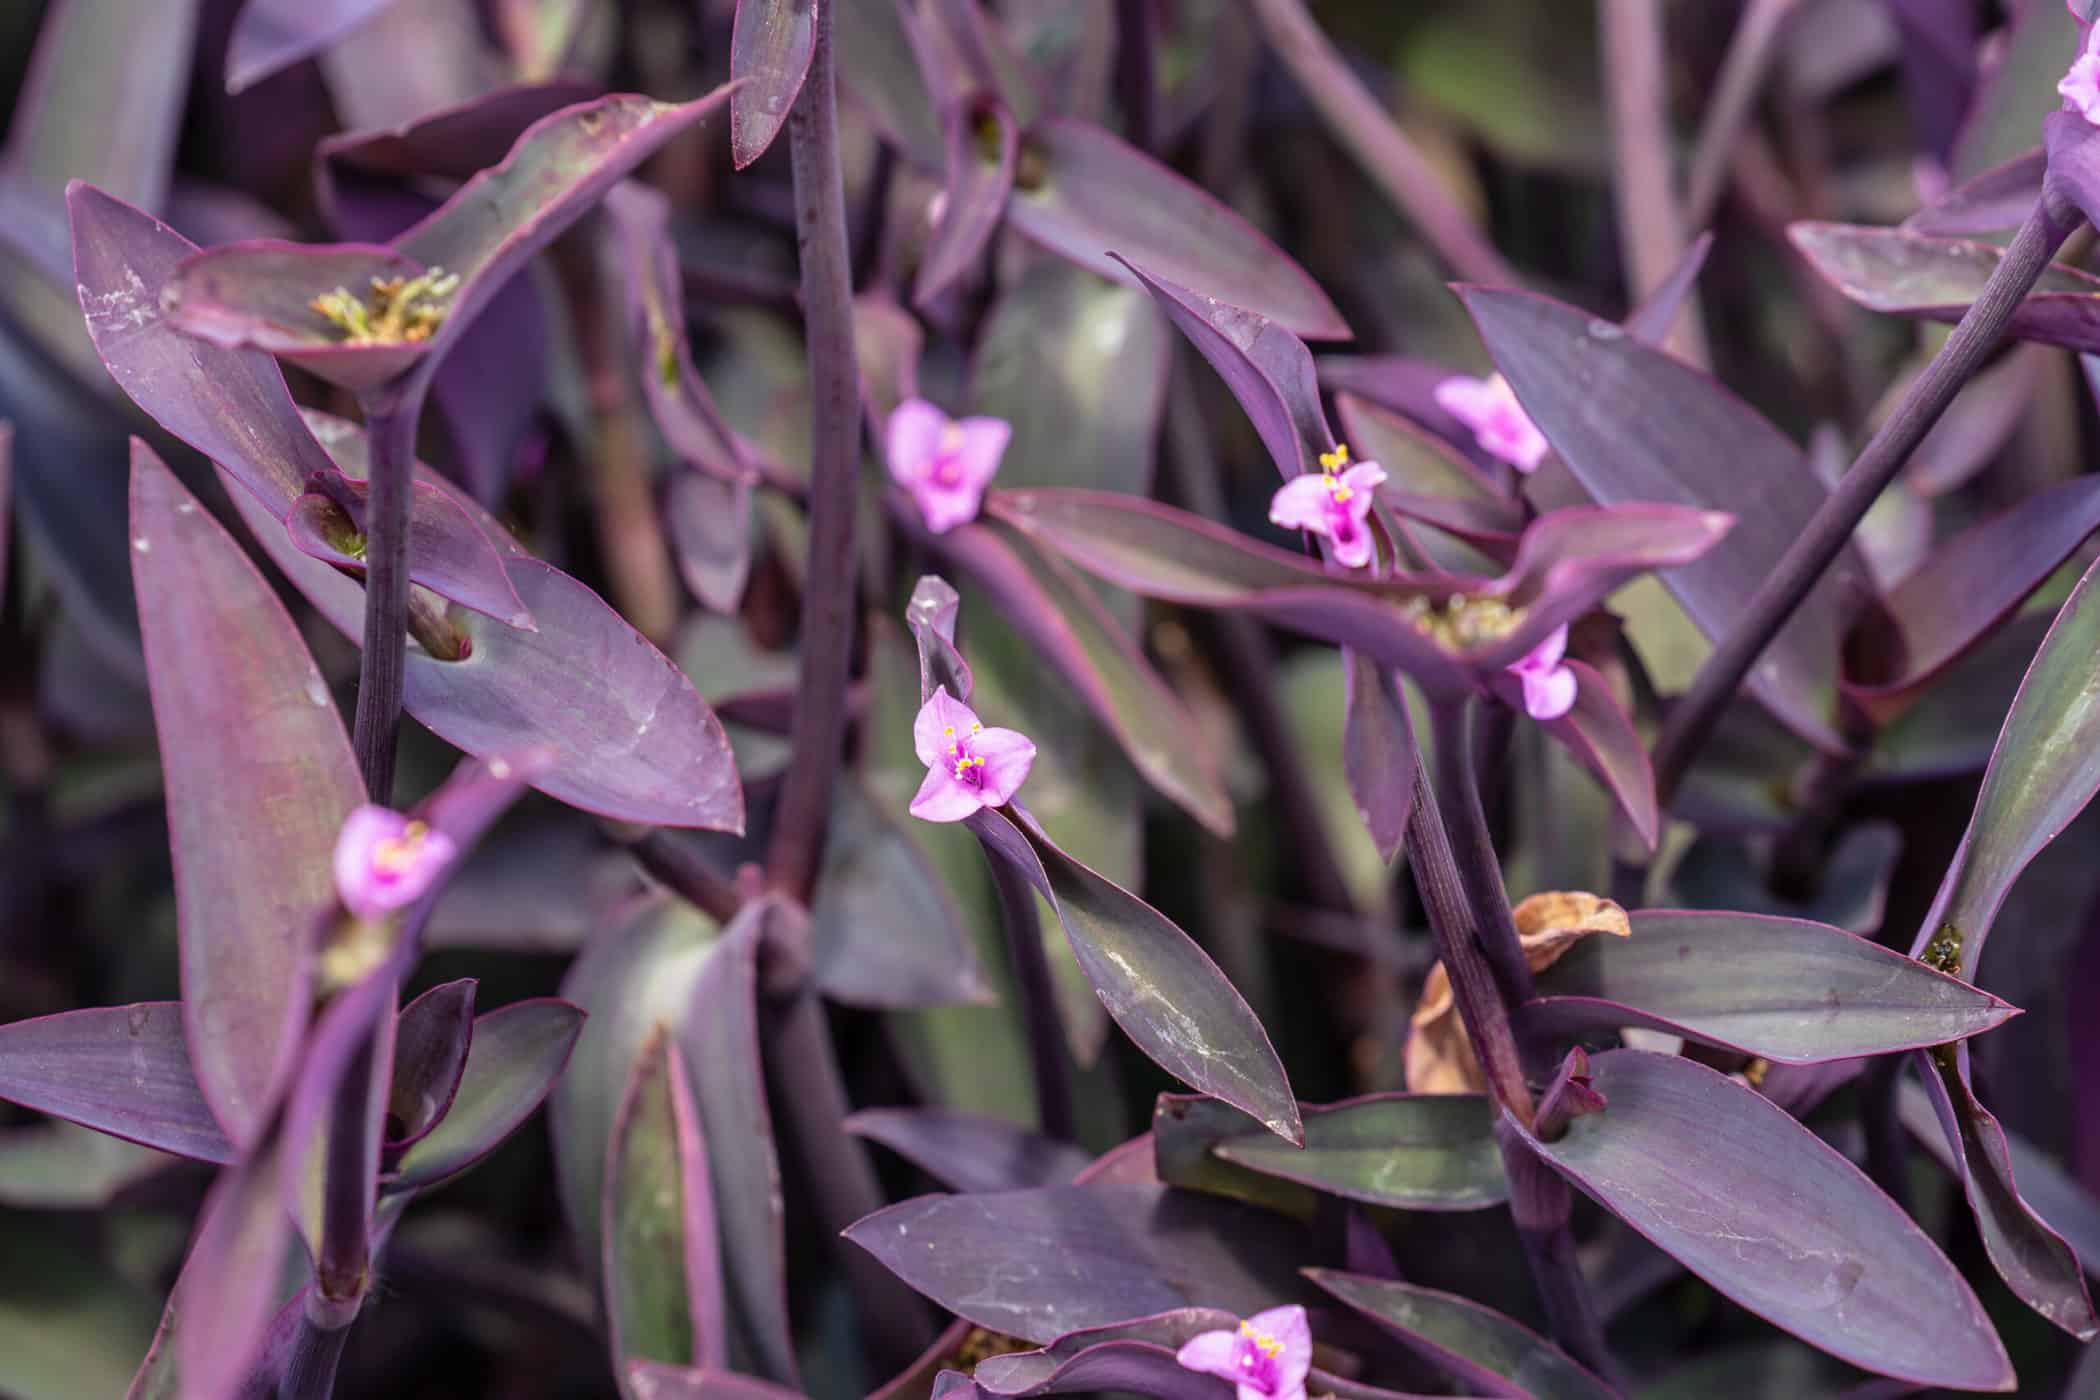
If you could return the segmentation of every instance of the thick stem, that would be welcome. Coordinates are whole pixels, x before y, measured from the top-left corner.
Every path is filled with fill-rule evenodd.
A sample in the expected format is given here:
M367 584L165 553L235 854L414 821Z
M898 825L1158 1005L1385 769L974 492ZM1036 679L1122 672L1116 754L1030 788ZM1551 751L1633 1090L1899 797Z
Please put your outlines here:
M1688 690L1670 709L1653 753L1658 800L1666 809L1682 777L1758 658L1852 536L1859 522L1998 341L2010 319L2079 219L2054 193L2046 193L2020 229L1981 292L1937 354L1803 530L1757 587L1734 627L1702 665Z
M337 1368L350 1330L348 1326L322 1328L310 1318L301 1316L277 1393L279 1400L326 1400L332 1395Z
M1782 25L1799 0L1749 0L1734 32L1715 85L1715 97L1706 109L1692 159L1683 219L1684 229L1696 231L1705 228L1727 183L1739 140L1747 125L1777 49Z
M1536 1112L1524 1075L1505 1002L1482 950L1473 909L1453 855L1444 820L1422 765L1416 765L1414 800L1406 837L1408 860L1468 1037L1496 1100L1528 1127Z
M814 991L806 989L777 1004L767 1044L768 1100L807 1174L821 1228L831 1239L835 1263L843 1268L867 1342L866 1350L884 1375L908 1365L933 1337L932 1319L919 1299L869 1254L838 1239L843 1230L886 1204L863 1141L842 1130L851 1106L840 1075L823 1004Z
M359 685L354 718L353 747L369 799L382 805L390 802L402 703L409 618L408 531L416 428L424 396L424 385L414 381L373 390L361 398L370 453L369 490L365 519L366 565L364 626Z
M1116 81L1126 140L1139 150L1152 151L1157 141L1157 111L1155 57L1157 15L1152 0L1117 0Z
M1379 101L1363 85L1322 33L1301 0L1248 0L1271 46L1337 139L1399 211L1413 221L1441 258L1464 280L1514 286L1518 280Z
M857 512L860 422L847 235L835 106L831 6L816 6L814 47L807 78L790 117L789 130L812 411L808 565L800 640L801 667L793 734L793 757L784 779L768 865L774 886L806 904L820 861L846 719L846 693L854 626L854 536Z
M1436 752L1435 785L1475 927L1505 1005L1521 1005L1532 996L1532 978L1514 922L1499 863L1486 822L1474 762L1474 747L1468 740L1469 701L1435 706L1431 718Z
M653 829L627 845L630 852L651 877L724 925L734 917L743 904L743 897L733 882L725 878L687 841L664 829Z
M1637 299L1665 282L1681 259L1686 245L1685 225L1674 199L1661 0L1602 0L1598 10L1614 158L1613 188L1628 297ZM1666 342L1673 352L1695 363L1705 363L1704 339L1694 302L1675 323Z
M1030 884L1006 861L994 858L987 860L999 898L1029 1043L1040 1126L1045 1134L1068 1142L1076 1137L1075 1103L1067 1052L1066 1034L1056 999L1056 989L1042 939L1035 892Z
M1568 1183L1504 1122L1497 1123L1497 1137L1510 1187L1510 1207L1555 1340L1573 1357L1616 1388L1620 1383L1605 1340L1602 1318L1580 1266L1570 1225L1573 1199Z

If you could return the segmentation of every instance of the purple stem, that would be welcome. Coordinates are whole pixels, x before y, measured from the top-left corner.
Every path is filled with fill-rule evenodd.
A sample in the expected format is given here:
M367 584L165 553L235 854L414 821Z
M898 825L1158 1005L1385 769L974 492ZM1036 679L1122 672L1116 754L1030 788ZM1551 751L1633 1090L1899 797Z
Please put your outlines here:
M687 841L663 829L653 829L627 846L630 852L651 877L722 924L728 924L741 907L744 899L732 881L726 879Z
M1117 0L1116 78L1126 140L1141 151L1152 151L1157 142L1156 28L1158 21L1154 0Z
M1510 1207L1554 1337L1570 1355L1616 1388L1621 1388L1615 1363L1605 1342L1602 1318L1580 1267L1570 1223L1574 1197L1565 1179L1539 1157L1505 1120L1495 1126L1510 1188Z
M1248 0L1271 46L1338 140L1399 211L1411 219L1440 256L1463 280L1494 285L1517 285L1519 280L1443 185L1437 174L1394 122L1381 102L1365 88L1321 31L1300 0Z
M407 545L415 434L428 382L419 374L407 382L397 381L364 394L361 403L370 448L369 493L365 521L366 561L364 628L352 746L371 802L390 803L402 702L409 617L409 575Z
M368 1289L371 1275L371 1215L374 1184L364 1154L370 1128L367 1121L378 1031L370 1031L347 1066L330 1107L324 1173L319 1255L314 1262L314 1285L306 1315L321 1327L333 1322L344 1329L354 1319ZM391 994L381 1015L393 1016L394 999Z
M1040 1126L1045 1135L1065 1141L1076 1140L1075 1104L1067 1053L1067 1040L1056 997L1056 990L1043 943L1035 890L1009 862L986 853L1000 904L1013 968L1026 1025Z
M1715 85L1715 97L1706 110L1693 155L1684 210L1684 229L1695 232L1704 229L1711 219L1733 165L1736 146L1746 128L1778 47L1776 42L1784 22L1799 0L1749 0L1735 29Z
M1653 753L1657 798L1666 810L1681 780L1755 662L1852 536L1861 519L2002 336L2007 323L2081 218L2057 193L2046 190L1982 290L1943 345L1808 524L1756 589L1736 624L1706 660L1685 693L1669 710Z
M814 7L814 45L807 78L789 118L789 133L812 411L808 571L802 602L801 666L789 769L785 775L768 864L773 886L806 904L819 867L846 721L846 699L854 626L854 560L860 425L849 256L835 105L831 6Z
M1614 189L1622 256L1629 299L1636 299L1662 284L1680 261L1686 245L1686 229L1673 195L1667 87L1661 0L1602 0L1598 12L1614 160ZM1706 355L1695 302L1690 302L1670 333L1667 344L1679 356L1703 365Z
M277 1391L278 1400L327 1400L332 1394L337 1369L349 1331L348 1326L324 1327L318 1325L309 1317L301 1316Z
M1435 705L1430 716L1436 751L1435 786L1449 832L1462 886L1469 899L1472 921L1505 1005L1521 1005L1532 997L1532 978L1513 919L1500 866L1487 826L1474 764L1474 747L1468 740L1468 722L1472 701Z

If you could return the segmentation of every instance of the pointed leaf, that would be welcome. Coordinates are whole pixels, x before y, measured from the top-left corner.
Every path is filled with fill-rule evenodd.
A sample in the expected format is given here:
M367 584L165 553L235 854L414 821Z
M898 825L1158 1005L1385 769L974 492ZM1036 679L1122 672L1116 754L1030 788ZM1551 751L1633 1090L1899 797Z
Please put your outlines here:
M1516 1321L1463 1297L1403 1283L1325 1269L1308 1269L1305 1274L1315 1284L1374 1321L1446 1371L1461 1387L1536 1400L1609 1400L1616 1392L1548 1341Z
M0 1098L125 1139L196 1160L227 1163L237 1155L208 1106L193 1074L179 1002L150 1002L121 1007L83 1009L0 1026Z
M397 1027L392 1080L387 1108L386 1147L397 1150L419 1141L445 1118L457 1094L470 1050L474 1024L475 979L461 979L431 988L402 1009Z
M359 1298L370 1274L374 1213L395 1042L398 975L388 963L383 965L330 1002L316 1020L283 1114L280 1171L283 1208L292 1216L312 1257L317 1285L328 1298Z
M235 22L227 53L226 91L236 94L286 68L320 53L362 25L395 0L247 0Z
M443 1118L404 1154L390 1189L403 1190L434 1185L460 1173L492 1151L536 1110L555 1084L576 1045L585 1017L583 1010L556 998L542 998L515 1003L478 1017L456 1091Z
M1852 301L1875 311L1950 324L1960 319L2003 257L2003 249L1991 244L1931 236L1898 229L1803 221L1789 226L1789 238L1824 278ZM2085 351L2100 350L2100 279L2064 265L2050 265L2009 320L2005 336Z
M2017 1013L1998 998L1851 933L1809 920L1730 912L1642 911L1632 915L1633 937L1584 939L1537 976L1538 999L1523 1012L1528 1024L1557 1033L1578 1033L1610 1026L1645 1025L1781 1063L1807 1064L1931 1045L1987 1031Z
M1020 134L1014 114L994 99L979 103L952 103L945 118L947 163L943 210L929 237L914 286L913 303L924 308L962 280L980 260L990 242L1013 189Z
M1025 813L986 808L967 822L992 858L1005 860L1052 903L1082 970L1116 1023L1155 1062L1188 1085L1247 1111L1268 1129L1293 1142L1303 1142L1299 1113L1282 1067L1259 1021L1208 955L1179 928L1141 900L1065 855Z
M739 82L731 101L731 140L734 165L740 171L762 156L788 117L808 73L815 44L816 7L820 0L737 0L729 66L732 79Z
M273 1134L264 1140L249 1158L221 1170L199 1213L196 1233L168 1309L175 1320L174 1351L183 1395L219 1396L236 1394L261 1346L277 1299L278 1281L292 1237L292 1224L282 1205L278 1189L279 1155Z
M1240 305L1303 337L1346 340L1350 335L1345 322L1312 278L1270 240L1200 188L1096 126L1069 118L1049 117L1031 126L1021 155L1023 174L1008 205L1008 221L1015 229L1067 259L1119 281L1129 275L1109 255L1120 254L1159 277L1190 288L1230 292Z
M1940 236L1972 235L2013 229L2023 222L2040 197L2047 162L2043 147L2038 147L1990 167L1963 181L1905 220L1902 226L1912 232Z
M1469 287L1461 293L1490 353L1529 414L1587 491L1601 503L1668 502L1728 512L1739 522L1727 538L1694 563L1662 574L1663 581L1711 639L1727 634L1748 598L1827 495L1801 452L1771 424L1708 377L1576 308L1528 293ZM1747 683L1755 695L1802 737L1836 752L1845 748L1834 727L1840 640L1867 583L1863 566L1848 547L1776 637Z
M1089 1154L1071 1144L1048 1138L1005 1120L940 1108L861 1109L845 1121L847 1131L883 1144L952 1190L963 1193L1005 1191L1069 1183L1091 1161Z
M604 1268L608 1338L615 1368L631 1356L681 1364L726 1361L720 1272L712 1195L697 1110L677 1044L660 1028L638 1057L615 1121L604 1204Z
M1714 234L1709 230L1698 235L1686 249L1671 272L1628 316L1623 324L1627 333L1644 344L1659 346L1666 340L1685 302L1691 295L1711 248Z
M1415 773L1419 760L1409 710L1394 673L1351 648L1344 648L1346 711L1343 741L1343 762L1352 797L1382 860L1390 865L1401 846L1412 807Z
M1571 709L1554 720L1541 722L1546 731L1570 750L1611 795L1648 851L1654 850L1660 835L1661 819L1649 755L1640 734L1601 674L1581 660L1570 658L1563 663L1577 679L1577 696ZM1508 675L1496 678L1495 687L1506 703L1519 710L1523 708L1521 684Z
M1271 1213L1202 1195L1151 1185L1074 1185L964 1196L928 1196L890 1206L854 1224L844 1233L912 1287L959 1316L989 1330L1045 1345L1074 1330L1109 1325L1193 1305L1217 1308L1241 1316L1308 1296L1290 1267L1309 1247L1299 1227Z
M2015 1377L2002 1345L1967 1283L1918 1227L1851 1163L1753 1090L1688 1059L1618 1049L1591 1057L1593 1086L1609 1104L1603 1112L1576 1118L1555 1143L1524 1136L1545 1159L1611 1211L1723 1293L1776 1325L1856 1366L1924 1384L1971 1389L2011 1389Z
M301 942L311 912L333 899L331 856L342 821L364 797L355 762L332 698L288 613L240 548L143 445L135 442L131 496L133 567L164 774L181 938L185 1022L198 1084L236 1145L252 1144L268 1105L289 1069L308 1011Z
M927 575L918 580L907 607L907 624L917 645L921 704L930 698L935 689L945 686L953 696L967 704L974 690L974 682L969 667L954 645L960 597L952 585L937 576Z
M750 571L752 544L752 488L747 482L726 482L697 470L676 473L667 489L664 512L682 579L700 603L712 612L731 616L739 609Z

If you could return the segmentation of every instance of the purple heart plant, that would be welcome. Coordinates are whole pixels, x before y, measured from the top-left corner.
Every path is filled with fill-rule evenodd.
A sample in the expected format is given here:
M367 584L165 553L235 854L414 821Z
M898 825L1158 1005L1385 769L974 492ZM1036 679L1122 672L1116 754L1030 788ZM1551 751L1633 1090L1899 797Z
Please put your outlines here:
M48 0L0 18L27 71L0 109L0 1211L0 1394L200 1399L400 1394L933 1400L1107 1392L1183 1400L2097 1393L2100 1186L2100 474L2084 470L2100 388L2100 33L2091 2L1864 4L1584 5L984 0Z

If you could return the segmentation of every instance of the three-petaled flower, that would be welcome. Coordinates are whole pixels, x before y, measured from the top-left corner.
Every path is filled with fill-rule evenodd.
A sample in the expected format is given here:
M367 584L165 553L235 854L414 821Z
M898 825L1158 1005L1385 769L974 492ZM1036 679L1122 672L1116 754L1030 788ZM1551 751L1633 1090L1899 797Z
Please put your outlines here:
M949 418L941 409L924 399L912 398L897 404L885 426L885 450L891 477L910 494L928 529L937 534L974 520L980 509L984 492L997 471L1013 430L1005 420L989 417Z
M1387 479L1385 471L1375 462L1368 461L1350 465L1347 445L1320 455L1320 474L1306 473L1286 483L1274 495L1268 518L1282 527L1303 529L1331 540L1334 561L1352 569L1370 564L1373 554L1372 540L1365 523L1373 505L1372 489Z
M2076 111L2090 124L2100 126L2100 25L2093 25L2085 34L2080 53L2067 73L2058 83L2057 90L2071 108ZM2090 19L2080 13L2081 7L2077 0L2071 0L2071 14L2083 25L2090 24Z
M356 808L343 823L332 859L337 890L344 906L361 919L377 919L422 897L459 853L452 837L385 807L368 804Z
M1550 444L1522 408L1508 382L1498 373L1482 379L1457 374L1441 380L1433 390L1434 400L1472 432L1481 450L1525 473L1533 472L1550 452Z
M1179 1349L1176 1359L1183 1368L1227 1379L1237 1387L1237 1400L1304 1400L1313 1344L1304 1307L1294 1305L1265 1310L1241 1322L1237 1329L1202 1332Z
M1564 624L1551 631L1533 650L1506 668L1521 684L1526 712L1535 720L1550 721L1562 717L1574 706L1578 690L1578 677L1563 661L1568 637L1568 627Z
M915 751L929 773L908 808L914 816L933 822L959 822L985 807L1004 806L1028 776L1037 749L1031 740L1014 730L983 727L975 712L939 686L918 713L914 726Z

